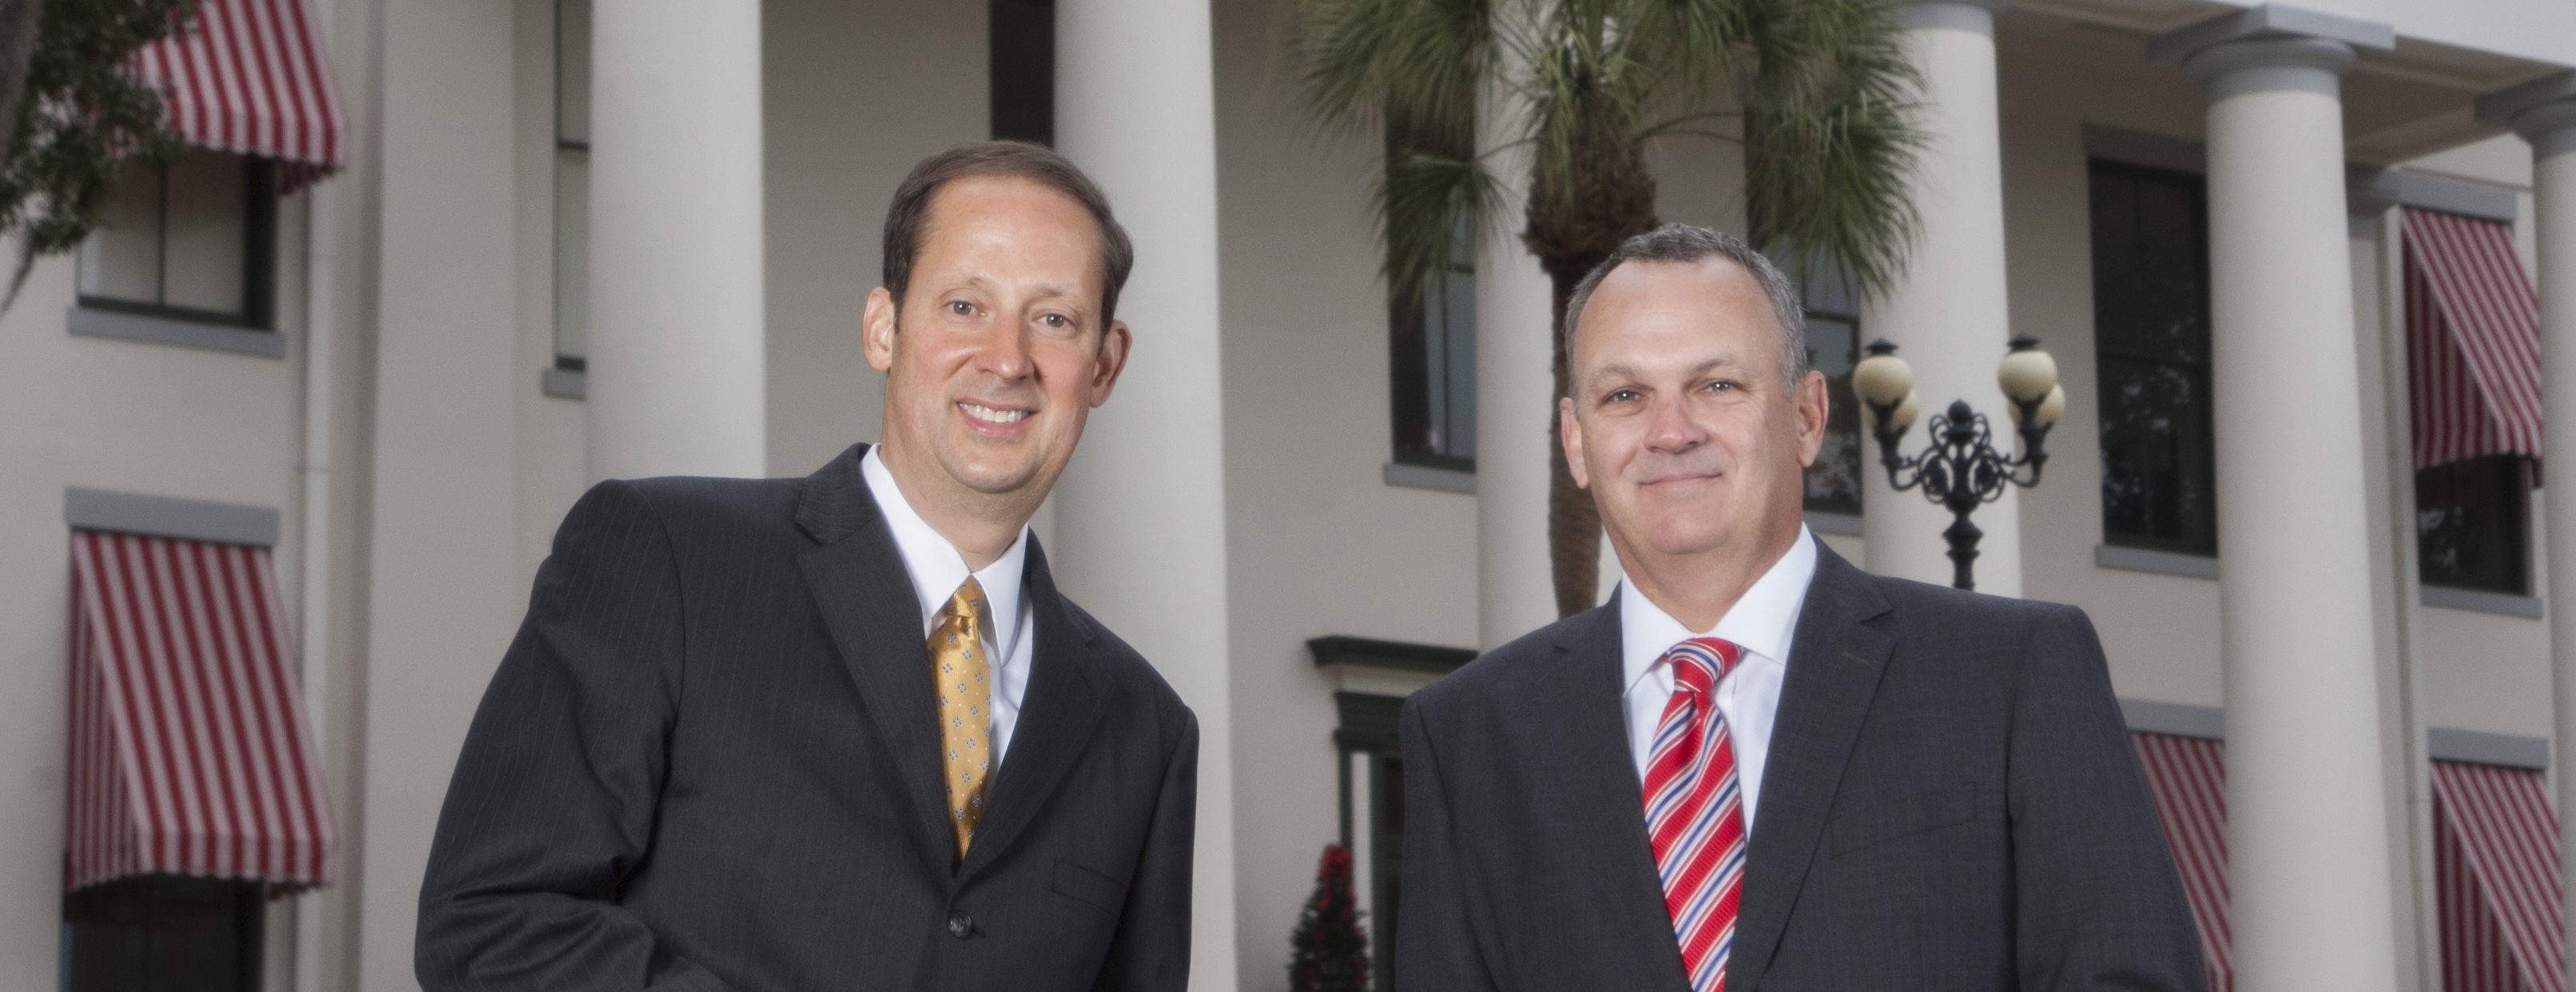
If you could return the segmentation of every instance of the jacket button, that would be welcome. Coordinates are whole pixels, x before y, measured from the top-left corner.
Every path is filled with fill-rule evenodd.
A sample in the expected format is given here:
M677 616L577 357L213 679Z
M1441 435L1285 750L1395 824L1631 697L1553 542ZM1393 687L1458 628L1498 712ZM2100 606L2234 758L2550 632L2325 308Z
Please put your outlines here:
M973 922L971 916L961 910L950 914L947 923L947 928L950 935L955 938L962 939L967 938L973 930Z

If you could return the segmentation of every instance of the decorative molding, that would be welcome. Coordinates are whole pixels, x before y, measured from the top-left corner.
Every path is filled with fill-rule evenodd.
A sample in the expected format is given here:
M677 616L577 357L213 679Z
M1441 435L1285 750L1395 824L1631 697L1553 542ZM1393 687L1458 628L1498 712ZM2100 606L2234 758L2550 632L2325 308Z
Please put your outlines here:
M2231 41L2301 38L2341 43L2356 50L2390 51L2395 48L2396 35L2392 25L2268 2L2245 10L2224 14L2159 36L2148 43L2147 56L2150 61L2178 66L2197 52Z
M2434 727L2427 730L2428 756L2435 760L2493 765L2544 772L2550 765L2551 743L2543 738L2447 728Z
M2206 148L2203 142L2086 122L2081 125L2082 142L2088 157L2173 171L2201 174L2206 172Z
M1408 464L1389 461L1383 467L1383 480L1385 485L1471 495L1477 494L1476 477L1473 472Z
M2010 5L2010 0L1917 0L1897 6L1894 17L1901 28L1912 30L1942 29L1964 31L1992 37L1994 33L1993 17L1995 13Z
M2545 618L2545 603L2539 597L2428 585L2420 586L2419 602L2423 606L2493 614L2535 620Z
M2570 70L2513 87L2478 99L2475 105L2476 118L2482 122L2507 124L2533 145L2535 158L2546 158L2576 150L2576 70Z
M280 539L282 514L271 508L69 486L64 494L64 520L71 528L147 535L218 543L273 547Z
M1865 523L1863 517L1849 514L1809 511L1804 514L1804 521L1814 533L1853 537L1865 537Z
M2433 760L2482 764L2544 771L2550 766L2551 744L2545 738L2448 728L2427 728L2427 755ZM2129 731L2224 741L2224 712L2222 708L2127 698L2117 700Z
M1339 665L1443 675L1454 671L1478 656L1474 650L1338 635L1312 638L1306 642L1318 668Z
M69 335L110 339L283 360L288 350L284 336L276 331L229 326L162 316L76 306L67 310L66 327Z
M2222 708L2127 698L2123 697L2117 700L2129 731L2214 740L2224 740L2224 721Z
M586 400L586 371L549 367L542 370L540 386L542 394L549 397L578 400Z
M2096 567L2177 576L2215 581L2219 576L2218 560L2212 557L2104 544L2096 547Z
M2491 185L2403 170L2391 170L2394 175L2398 203L2408 206L2462 215L2512 225L2519 219L2519 200L2515 191Z

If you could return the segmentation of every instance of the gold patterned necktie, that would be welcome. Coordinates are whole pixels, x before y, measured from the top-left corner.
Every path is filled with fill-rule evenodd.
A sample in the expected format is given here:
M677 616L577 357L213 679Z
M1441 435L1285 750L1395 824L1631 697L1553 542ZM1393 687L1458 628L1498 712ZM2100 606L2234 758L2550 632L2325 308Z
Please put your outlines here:
M981 639L986 605L980 584L970 576L954 593L939 614L928 643L937 694L948 805L959 858L963 859L985 807L985 787L991 768L990 663Z

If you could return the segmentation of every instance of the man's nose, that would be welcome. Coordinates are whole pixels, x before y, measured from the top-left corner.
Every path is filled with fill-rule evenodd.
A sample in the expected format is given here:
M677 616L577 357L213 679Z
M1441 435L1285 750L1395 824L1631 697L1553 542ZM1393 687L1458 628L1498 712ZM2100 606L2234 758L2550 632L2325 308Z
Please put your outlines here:
M1027 377L1033 368L1028 329L1023 322L1012 322L991 336L979 355L983 370L1005 380L1019 380Z
M1658 399L1652 411L1645 440L1651 450L1667 453L1677 453L1694 449L1707 441L1707 433L1690 414L1687 405L1676 399Z

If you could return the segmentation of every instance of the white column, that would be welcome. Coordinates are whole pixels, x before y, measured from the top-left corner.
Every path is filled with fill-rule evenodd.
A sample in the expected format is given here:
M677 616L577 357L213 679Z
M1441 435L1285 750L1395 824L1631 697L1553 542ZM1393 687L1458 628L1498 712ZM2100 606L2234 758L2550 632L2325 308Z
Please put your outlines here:
M1928 137L1911 184L1922 227L1903 280L1883 298L1865 305L1860 319L1863 339L1884 338L1898 345L1914 374L1924 419L1905 439L1908 454L1928 444L1928 418L1961 398L1994 423L1999 443L2012 444L2011 408L1996 383L1996 368L2010 339L1993 16L2005 0L1934 0L1898 8L1910 57L1924 77L1921 124ZM1918 491L1896 492L1876 463L1874 443L1865 462L1864 527L1867 567L1874 572L1948 586L1955 571L1943 533L1955 518ZM2006 596L2022 595L2022 565L2017 493L2008 486L2002 499L1977 510L1972 521L1985 532L1973 567L1976 590ZM2059 486L2090 483L2061 475L2050 481Z
M1102 186L1136 245L1136 264L1116 314L1133 329L1132 358L1110 402L1093 413L1082 443L1054 496L1056 542L1051 560L1067 592L1149 659L1195 711L1201 729L1190 988L1228 990L1238 985L1226 527L1217 186L1211 19L1206 0L1064 0L1057 5L1056 145Z
M683 474L739 476L765 475L763 180L760 4L720 0L657 0L599 5L593 15L589 305L587 392L589 474L596 479Z
M2395 925L2376 675L2363 443L2346 211L2339 77L2356 61L2352 44L2258 25L2253 31L2195 34L2181 63L2206 89L2214 366L2213 373L2234 962L2239 987L2251 990L2308 989L2365 992L2396 989Z
M1479 112L1477 145L1502 188L1498 201L1507 206L1489 218L1476 255L1477 522L1480 648L1491 649L1558 619L1549 546L1550 446L1558 444L1556 399L1552 368L1553 294L1552 282L1521 242L1531 157L1526 145L1515 143L1523 133L1521 105L1490 86Z
M2576 811L2576 776L2566 773L2576 763L2576 75L2564 75L2503 95L2511 100L2500 112L2533 147L2535 211L2544 409L2544 465L2554 470L2543 489L2551 642L2554 666L2558 808ZM2576 816L2560 816L2561 851L2576 850ZM2576 909L2576 858L2561 859L2571 909ZM2569 940L2576 943L2576 910L2565 914ZM2482 101L2480 117L2491 116Z

